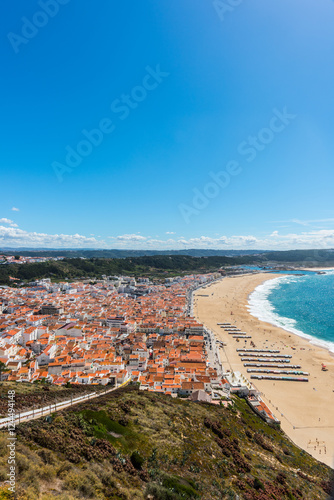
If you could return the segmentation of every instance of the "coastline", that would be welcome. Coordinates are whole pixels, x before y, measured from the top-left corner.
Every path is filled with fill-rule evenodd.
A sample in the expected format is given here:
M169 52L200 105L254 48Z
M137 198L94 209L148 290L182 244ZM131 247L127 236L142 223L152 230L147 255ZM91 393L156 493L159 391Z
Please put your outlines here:
M312 268L302 268L299 270L304 271L302 270L309 271L330 271L334 270L334 268L332 267L317 267Z
M211 293L207 297L201 296L200 290L194 293L194 314L197 319L211 329L219 339L228 344L219 352L224 369L239 371L249 379L250 375L241 361L236 349L244 346L244 341L237 342L216 324L220 322L230 322L250 334L257 348L279 348L282 354L292 354L291 363L301 365L303 371L309 372L309 383L263 380L256 380L254 384L260 392L266 404L281 421L281 427L292 441L317 459L333 467L334 457L334 357L331 352L298 335L258 319L250 314L248 307L249 296L255 288L266 281L277 278L277 274L259 273L257 274L227 277L217 283L212 284L209 289ZM328 372L321 371L321 363L326 363Z
M274 282L279 283L279 284L284 282L284 278L288 278L292 276L287 274L286 275L282 274L279 277L264 281L264 282L256 287L248 296L248 304L247 308L251 315L264 323L268 323L285 331L291 334L291 333L300 337L306 340L311 344L322 348L330 352L334 357L334 341L325 340L320 337L306 333L296 327L296 322L286 317L282 317L268 308L267 298L262 296L261 291L265 290L266 296L274 287L275 289ZM286 320L284 324L282 324L282 319ZM262 307L262 311L260 312L259 306Z

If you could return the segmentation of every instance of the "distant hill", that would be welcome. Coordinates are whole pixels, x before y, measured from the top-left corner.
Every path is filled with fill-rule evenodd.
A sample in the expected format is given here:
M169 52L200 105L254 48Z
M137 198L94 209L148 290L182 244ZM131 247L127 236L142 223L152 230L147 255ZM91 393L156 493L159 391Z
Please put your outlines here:
M301 250L279 251L275 251L267 252L261 255L261 261L269 261L283 263L300 263L306 266L306 265L314 263L318 264L325 263L323 264L329 263L334 261L334 249L316 249L312 250Z
M1 248L0 254L39 257L56 257L77 258L82 257L87 259L94 258L102 258L117 259L150 256L161 256L165 255L174 256L207 257L254 257L255 262L299 263L304 265L315 263L330 263L334 262L334 249L289 250L285 251L255 250L238 250L228 249L224 250L210 249L159 250L131 250L109 249L104 250L88 249L46 249L20 248Z
M270 427L252 412L244 400L234 397L233 406L226 408L214 405L195 403L158 394L139 391L136 387L128 387L52 415L18 425L16 430L17 498L28 500L44 500L55 497L61 500L90 499L109 500L216 500L221 499L260 500L325 500L330 490L331 469L294 445L281 430ZM7 478L8 464L7 436L0 437L0 470L2 481ZM12 498L5 495L3 481L0 486L0 498Z
M59 261L51 261L27 264L0 264L0 285L8 285L12 283L10 277L25 281L30 281L46 277L56 280L84 278L100 278L104 275L127 274L134 276L144 276L160 278L180 274L203 273L216 271L223 267L231 266L281 264L301 266L325 266L334 265L334 250L297 250L284 252L268 252L261 254L251 255L220 256L216 255L208 256L170 255L166 254L116 258L104 257L79 257L65 258Z
M166 255L155 256L129 257L120 259L102 258L68 258L58 261L50 261L38 263L24 264L4 264L0 265L0 284L8 286L11 282L11 278L30 281L47 277L56 280L83 278L100 278L104 275L125 274L129 274L135 276L162 277L171 276L184 273L204 273L217 270L222 266L228 266L252 263L254 259L250 256L236 257L221 257L217 256L203 257L196 257L177 255L172 256Z
M266 251L260 250L219 250L197 249L175 250L166 250L162 251L158 250L131 250L109 249L103 250L87 249L41 249L37 250L32 248L17 248L15 249L5 248L0 249L0 253L7 255L16 255L38 257L48 257L46 256L56 257L61 256L71 258L81 257L90 258L120 258L145 256L164 255L184 255L196 257L215 256L235 256L254 255L266 253Z

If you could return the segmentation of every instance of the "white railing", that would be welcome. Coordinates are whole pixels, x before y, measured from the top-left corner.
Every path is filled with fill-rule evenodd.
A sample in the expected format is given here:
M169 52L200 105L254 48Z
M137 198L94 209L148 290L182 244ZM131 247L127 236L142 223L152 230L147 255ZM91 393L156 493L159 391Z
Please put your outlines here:
M6 427L10 423L19 424L22 422L27 421L44 416L46 416L56 411L59 411L65 408L79 403L86 400L95 398L109 393L127 384L131 379L131 377L120 385L104 391L95 391L85 395L76 397L69 400L57 402L42 407L27 411L23 411L16 413L14 419L11 417L7 417L0 419L0 428Z

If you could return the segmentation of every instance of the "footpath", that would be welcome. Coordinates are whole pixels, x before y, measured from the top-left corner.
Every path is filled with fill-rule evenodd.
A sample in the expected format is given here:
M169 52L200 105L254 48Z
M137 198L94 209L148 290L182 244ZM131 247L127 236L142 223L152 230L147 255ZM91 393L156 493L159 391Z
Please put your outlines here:
M0 419L0 429L7 427L9 423L17 425L22 422L31 420L39 418L64 409L65 408L75 405L81 402L86 400L90 400L107 394L127 385L131 381L131 377L121 384L110 389L106 389L105 391L92 392L88 394L57 403L51 404L43 407L37 408L33 408L32 410L20 412L16 413L14 417L12 416L6 417Z

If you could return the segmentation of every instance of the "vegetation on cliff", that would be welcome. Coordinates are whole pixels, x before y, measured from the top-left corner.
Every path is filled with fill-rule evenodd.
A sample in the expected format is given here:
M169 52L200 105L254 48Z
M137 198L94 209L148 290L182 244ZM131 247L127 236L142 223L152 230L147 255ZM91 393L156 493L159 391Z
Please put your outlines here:
M279 429L273 429L255 415L243 400L235 398L231 408L206 404L199 404L154 393L141 392L133 385L48 417L21 424L17 429L16 461L17 465L17 500L46 500L56 497L60 500L88 499L163 500L240 498L246 500L325 499L329 490L330 468L318 462L305 452L293 445ZM6 431L0 439L0 478L2 489L2 498L6 498L4 482L8 471Z
M203 273L216 270L225 265L244 264L250 263L252 259L249 257L232 258L226 257L201 257L179 256L163 256L147 256L134 258L116 259L101 258L101 259L94 258L86 259L78 258L27 264L12 264L0 266L0 284L12 284L10 277L25 281L29 281L44 278L50 278L53 280L59 280L81 278L100 278L104 275L115 275L124 274L136 276L161 277L185 273Z

